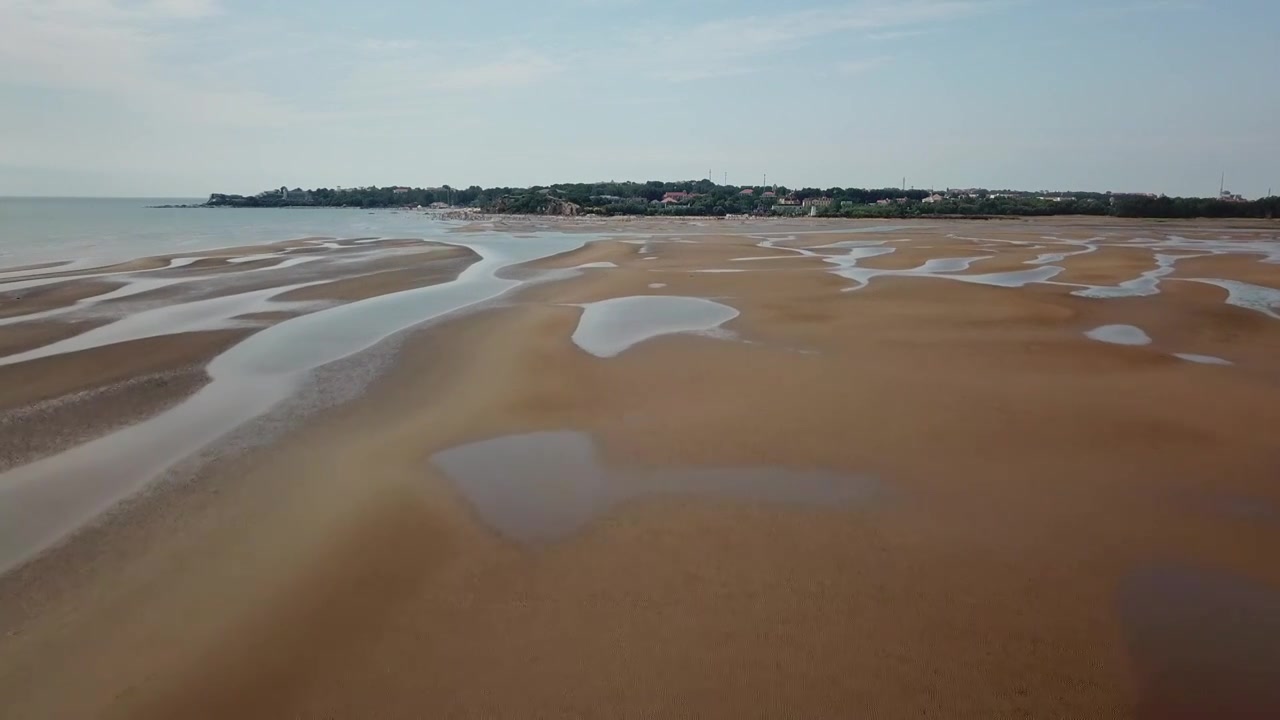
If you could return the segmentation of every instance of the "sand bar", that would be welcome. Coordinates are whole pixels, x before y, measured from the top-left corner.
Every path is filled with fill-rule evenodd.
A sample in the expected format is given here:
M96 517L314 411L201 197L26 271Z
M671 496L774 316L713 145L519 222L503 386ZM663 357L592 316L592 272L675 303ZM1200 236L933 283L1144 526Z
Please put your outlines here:
M228 269L150 261L112 269L109 282L181 281L100 304L79 291L30 312L69 308L60 320L93 320L79 349L57 350L66 333L27 337L46 353L0 367L9 416L37 417L57 442L18 438L0 489L0 713L6 717L317 717L740 716L1163 717L1174 707L1212 713L1280 710L1274 648L1280 646L1280 496L1274 428L1280 426L1280 310L1265 291L1274 225L1066 220L906 223L497 221L427 240L448 244L302 242L308 262L271 268L272 245L220 255ZM203 302L213 311L193 325L163 309ZM128 318L161 318L153 336L137 337ZM80 282L108 282L92 268L76 268ZM608 351L583 350L584 332Z

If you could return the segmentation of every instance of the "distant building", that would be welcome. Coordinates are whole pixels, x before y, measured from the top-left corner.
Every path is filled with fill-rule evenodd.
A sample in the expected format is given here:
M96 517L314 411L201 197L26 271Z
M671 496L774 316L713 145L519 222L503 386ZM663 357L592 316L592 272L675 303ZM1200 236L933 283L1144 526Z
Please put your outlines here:
M810 208L814 207L821 208L830 206L833 201L831 198L823 197L810 197L802 201L802 206L806 208Z
M943 201L945 197L939 194L935 193L921 200L924 203L931 204Z
M776 193L773 191L765 191L762 195L762 197L768 198L772 198L776 197Z
M300 188L296 188L292 190L288 189L287 186L282 186L279 190L282 202L289 204L309 204L312 200L310 191L305 191Z
M404 194L409 193L411 189L407 187L393 187L393 194Z
M740 191L738 195L747 196L754 196L754 188L747 188Z
M677 191L675 192L668 192L664 194L661 202L668 204L685 202L693 196L691 194L681 191Z

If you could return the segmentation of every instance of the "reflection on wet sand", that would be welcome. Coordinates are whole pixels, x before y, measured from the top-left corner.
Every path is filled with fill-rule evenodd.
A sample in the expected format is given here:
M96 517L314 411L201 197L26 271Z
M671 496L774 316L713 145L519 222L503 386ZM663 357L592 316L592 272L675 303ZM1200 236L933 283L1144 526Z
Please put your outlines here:
M884 496L880 482L868 477L849 477L833 472L775 467L719 468L678 468L662 470L645 470L607 467L600 459L593 439L586 432L554 431L506 436L455 447L435 454L431 461L449 476L485 523L508 538L523 542L554 540L570 536L617 505L646 496L679 495L748 502L761 502L802 507L821 507L865 503Z
M395 238L315 239L150 258L97 268L81 263L0 273L0 570L0 697L0 717L380 717L752 716L763 709L803 717L1087 717L1169 716L1182 707L1247 715L1271 710L1278 518L1275 428L1280 426L1275 226L1081 220L905 223L887 228L828 221L553 221L540 218L456 229L396 227Z
M482 260L468 267L455 281L395 292L293 318L254 334L212 360L206 368L211 382L177 406L147 420L0 475L0 571L8 569L50 545L148 483L160 472L287 399L310 371L360 351L399 331L487 300L519 285L520 281L501 279L497 272L508 266L580 247L586 240L580 237L552 237L537 243L516 243L506 239L477 240L474 245ZM155 323L144 312L63 342L95 342L98 334L125 331L126 339L162 333L156 323L178 317L185 322L212 322L221 327L228 316L271 307L260 300L302 285L210 300L221 312L188 316L189 307L180 306L154 311L159 317ZM18 358L18 362L45 356L43 347ZM62 352L61 342L47 347Z
M1144 569L1131 574L1121 587L1119 602L1132 657L1143 684L1139 709L1139 717L1166 720L1201 718L1280 718L1280 590L1232 574L1180 565L1164 565Z

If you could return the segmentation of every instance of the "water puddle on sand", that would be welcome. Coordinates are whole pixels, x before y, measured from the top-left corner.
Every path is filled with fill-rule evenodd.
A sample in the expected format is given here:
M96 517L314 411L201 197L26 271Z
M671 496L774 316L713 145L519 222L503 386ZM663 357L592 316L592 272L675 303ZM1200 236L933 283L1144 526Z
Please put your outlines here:
M1196 278L1190 280L1196 282L1215 285L1227 291L1228 295L1226 302L1232 305L1262 313L1275 319L1280 319L1280 290L1268 287L1255 285L1247 282L1214 278Z
M125 283L109 292L80 299L69 305L0 319L0 326L70 315L100 315L109 307L109 303L167 287L217 282L206 275L183 275L176 277L166 277L159 274L160 270L182 267L201 258L174 258L168 267L157 270L108 275L109 281ZM320 257L295 257L270 266L241 271L235 277L242 278L250 274L283 269L324 259ZM221 304L191 306L192 315L198 315L200 306L212 314L205 327L197 327L189 329L214 329ZM125 326L108 330L96 336L110 342L119 342L123 340L111 340L112 333L120 332L123 338L131 331ZM90 346L72 344L42 352L39 357L86 348ZM183 331L179 318L184 311L174 307L175 328L161 334L168 334ZM236 294L247 302L254 302L247 294ZM280 292L287 292L284 287L299 288L305 285L281 286ZM255 296L260 303L262 297L270 297L269 293ZM153 314L148 317L153 321L162 316ZM265 308L257 311L268 311L282 308ZM141 327L137 321L133 321L133 328ZM11 364L17 360L5 360L3 364ZM25 359L33 359L38 356L32 355ZM116 313L106 312L109 317ZM233 316L223 314L225 319Z
M1009 288L1020 288L1029 284L1046 282L1063 271L1061 267L1047 265L1025 270L966 275L958 274L969 269L974 262L985 260L989 256L945 258L932 258L915 268L903 270L891 270L862 267L857 264L860 260L893 253L896 248L883 246L889 241L846 241L808 248L781 246L776 239L766 239L758 243L759 247L793 252L800 256L815 257L832 266L831 273L856 282L855 286L843 290L848 293L865 287L874 279L880 277L924 277L956 280L967 283ZM842 255L822 254L817 249L847 249Z
M1130 575L1121 586L1118 600L1120 617L1126 630L1130 654L1142 688L1137 716L1145 718L1280 718L1280 591L1231 574L1177 565L1146 568Z
M1174 356L1185 361L1201 364L1227 366L1234 365L1231 361L1214 356L1205 355L1190 353L1175 353Z
M1102 342L1113 344L1133 346L1147 345L1151 343L1151 338L1141 329L1133 325L1114 324L1102 326L1086 332L1085 335L1091 339Z
M311 309L326 303L274 301L270 298L298 289L320 284L325 281L314 281L170 305L136 313L101 327L28 351L10 355L0 358L0 366L19 363L50 356L91 349L107 345L170 334L243 327L244 323L233 320L235 316L259 312L282 311L288 312Z
M1280 525L1280 510L1263 498L1252 496L1228 493L1221 493L1208 499L1206 504L1211 508L1224 516L1234 519Z
M1141 297L1159 294L1160 279L1174 271L1176 262L1180 257L1164 254L1154 254L1157 268L1141 273L1138 277L1121 282L1116 286L1082 285L1082 289L1073 291L1072 294L1077 296L1100 299L1107 299L1129 297Z
M591 240L592 236L549 233L534 240L488 235L454 243L470 248L481 257L453 281L396 292L325 309L285 321L258 332L216 357L206 368L211 381L181 403L150 418L43 459L0 473L0 573L60 540L119 501L142 488L168 468L271 409L294 393L311 371L364 350L401 331L489 301L522 285L522 281L502 277L502 271L518 264L577 249Z
M617 469L603 467L590 434L573 431L555 431L506 436L456 447L434 454L431 462L446 474L486 525L511 540L529 543L551 541L570 536L621 503L644 496L675 495L717 498L734 501L774 503L804 508L817 508L867 503L883 496L881 484L872 478L852 477L829 471L770 467L728 468L681 468L666 470Z
M621 297L582 305L583 312L572 338L573 342L585 351L598 357L612 357L643 341L666 334L712 331L740 314L736 309L714 301L691 297L651 295Z

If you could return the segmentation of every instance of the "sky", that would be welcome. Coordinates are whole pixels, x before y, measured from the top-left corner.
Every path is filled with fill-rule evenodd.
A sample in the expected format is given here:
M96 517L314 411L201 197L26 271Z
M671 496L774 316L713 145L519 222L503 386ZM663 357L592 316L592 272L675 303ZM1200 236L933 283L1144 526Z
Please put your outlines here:
M768 0L449 0L0 0L0 195L200 197L212 192L251 193L270 187L509 185L712 177L718 182L824 187L959 187L1215 194L1224 171L1228 188L1252 198L1280 188L1279 2L1272 0Z

